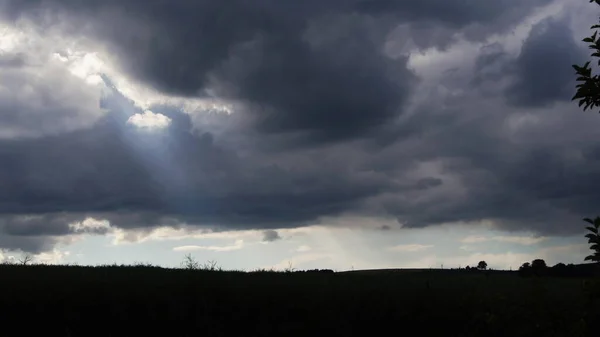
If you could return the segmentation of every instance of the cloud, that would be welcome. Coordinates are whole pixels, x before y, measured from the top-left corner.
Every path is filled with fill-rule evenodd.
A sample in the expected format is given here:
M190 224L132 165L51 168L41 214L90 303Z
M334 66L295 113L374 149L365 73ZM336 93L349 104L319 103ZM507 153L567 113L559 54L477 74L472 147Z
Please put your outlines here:
M236 0L226 5L208 0L189 2L179 1L167 4L162 1L107 1L82 4L79 0L32 1L26 4L20 1L4 0L4 11L6 20L30 19L45 29L58 26L64 34L79 38L84 34L102 44L119 68L137 81L174 96L226 98L237 103L246 120L266 134L300 133L304 142L354 138L392 121L404 108L416 79L406 67L406 58L387 59L382 53L387 34L398 25L425 26L416 40L420 42L432 40L429 30L444 31L449 35L465 30L479 32L479 40L485 36L482 24L486 22L491 34L509 28L520 18L548 2L540 0L523 3L515 0L508 0L482 5L476 1L429 1L417 4L409 2L331 1L325 3L312 0L293 5L271 0L250 3ZM443 38L428 42L429 47L449 43ZM197 23L202 22L202 29L198 29Z
M306 245L302 245L295 249L297 250L294 251L302 253L305 252L311 251L313 249L310 246Z
M461 240L462 243L472 244L475 243L480 243L494 241L499 242L520 244L523 245L534 245L543 242L549 238L543 237L535 237L513 236L496 236L492 237L476 236L468 236Z
M131 116L126 122L139 128L148 129L152 130L155 129L162 129L167 127L171 124L171 119L164 115L151 112L153 111L144 111L144 113L138 113Z
M273 242L281 239L281 237L277 231L273 230L268 230L263 232L263 242Z
M105 112L100 106L101 93L97 86L88 85L79 79L71 75L67 68L57 60L49 59L39 59L29 50L7 52L0 50L0 98L0 139L36 138L55 135L65 132L89 128L103 116Z
M399 245L391 247L388 248L389 251L396 252L418 252L426 250L433 247L432 245L411 244L407 244L405 245Z
M217 252L226 252L230 251L239 250L243 248L244 244L243 240L236 240L233 245L225 246L200 246L196 245L180 246L172 248L175 251L192 251L205 250Z
M71 254L69 251L63 251L55 249L50 252L43 252L34 256L33 259L33 263L50 264L62 264L67 257Z
M408 2L303 1L290 8L290 3L270 0L221 2L215 1L124 1L82 2L74 0L22 1L2 0L0 14L13 34L0 40L3 49L0 70L15 80L0 84L0 106L6 108L5 136L0 138L0 248L49 251L60 241L84 233L113 235L118 243L185 237L191 233L249 231L259 240L263 232L314 225L394 228L393 222L410 229L452 223L491 223L498 229L523 230L546 236L579 232L581 217L595 213L600 196L592 183L600 165L595 116L581 113L564 99L570 77L560 69L581 47L572 36L580 33L559 17L527 29L546 1L436 1ZM159 132L143 132L127 122L166 126ZM513 54L514 30L526 38L519 53ZM551 57L542 57L553 34L559 39ZM96 219L107 226L84 225L86 219ZM544 92L528 85L544 81ZM553 81L539 80L540 74L548 72ZM348 219L374 219L362 224ZM531 66L539 58L548 63ZM480 82L485 90L471 90Z
M583 45L574 36L565 17L560 19L554 18L548 18L536 24L531 31L529 36L524 43L519 56L512 65L516 76L512 83L506 90L506 95L510 103L518 106L535 107L546 107L550 104L559 101L569 102L574 93L575 81L571 65L583 63L586 57Z

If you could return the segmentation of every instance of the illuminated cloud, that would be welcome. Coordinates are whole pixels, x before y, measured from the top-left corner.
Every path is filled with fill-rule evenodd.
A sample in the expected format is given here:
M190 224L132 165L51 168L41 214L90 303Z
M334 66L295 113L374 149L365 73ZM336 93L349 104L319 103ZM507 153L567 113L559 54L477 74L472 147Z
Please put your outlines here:
M139 113L132 116L126 122L139 128L146 129L150 130L163 129L167 127L171 124L171 119L168 117L159 113L154 113L148 110L143 113Z
M218 252L226 252L243 249L244 245L244 240L236 240L233 245L223 246L200 246L196 245L180 246L172 248L175 251L200 251L204 250Z

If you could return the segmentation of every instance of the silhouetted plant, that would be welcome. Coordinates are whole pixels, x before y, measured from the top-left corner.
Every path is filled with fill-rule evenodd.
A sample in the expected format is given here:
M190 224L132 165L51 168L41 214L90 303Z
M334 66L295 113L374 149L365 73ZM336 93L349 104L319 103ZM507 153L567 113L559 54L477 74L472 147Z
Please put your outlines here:
M573 65L577 76L577 81L582 82L576 85L577 90L571 100L579 100L579 107L583 106L584 111L590 108L600 107L600 76L592 74L592 70L590 66L591 61L587 61L583 66ZM594 220L587 218L583 220L593 225L587 228L591 233L587 234L588 242L593 245L591 248L594 253L586 257L584 261L592 261L600 264L600 240L598 234L600 227L600 216ZM600 66L600 36L598 36L598 29L600 25L591 25L590 29L594 31L593 34L583 39L583 42L588 43L588 47L593 51L590 57L595 58L598 66ZM600 0L590 0L590 3L595 2L600 6Z
M534 270L538 270L542 269L547 268L547 266L546 262L542 259L536 259L532 261L531 266Z
M190 254L186 254L181 264L184 269L192 270L196 270L199 269L199 262Z
M532 261L531 265L531 269L536 276L545 276L547 273L547 266L546 262L542 259L536 259Z
M480 261L477 266L477 269L482 270L488 269L487 268L488 266L486 262L484 261Z
M597 217L593 220L587 217L583 220L592 225L585 228L590 232L584 237L588 238L588 243L591 244L590 248L593 253L585 258L585 261L590 261L600 263L600 233L599 235L600 227L600 217Z
M203 270L210 271L222 271L222 269L215 260L210 260L208 261L202 265L201 269Z
M525 277L532 275L532 268L530 263L528 262L526 262L522 264L519 269L518 272L520 276Z
M294 269L292 261L288 261L288 267L287 267L283 270L287 273L291 273L295 271L295 267Z
M304 270L305 273L334 273L334 271L330 269L314 269L310 270Z
M579 100L579 107L583 106L584 111L590 108L600 107L600 76L592 74L592 70L590 66L591 61L587 61L583 66L573 65L577 76L577 81L582 83L576 84L577 91L571 100ZM591 58L598 58L597 63L600 67L600 38L596 29L600 28L600 25L596 24L589 28L594 31L593 34L583 39L582 41L588 43L588 47L592 50ZM590 0L590 3L595 1L598 4L600 4L600 0Z
M27 265L33 262L33 256L30 254L26 254L20 258L18 262L22 265Z

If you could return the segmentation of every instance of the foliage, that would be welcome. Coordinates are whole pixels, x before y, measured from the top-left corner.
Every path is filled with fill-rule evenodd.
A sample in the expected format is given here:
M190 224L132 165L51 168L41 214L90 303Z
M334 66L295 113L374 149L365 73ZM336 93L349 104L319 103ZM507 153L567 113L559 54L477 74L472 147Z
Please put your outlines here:
M559 263L550 268L544 265L546 263L539 262L535 263L536 267L533 267L533 263L526 262L519 268L518 272L519 276L524 277L538 276L539 277L569 278L591 278L600 276L600 269L593 264L582 264L576 265L572 264L566 265L563 263ZM544 260L538 259L540 261Z
M577 89L575 94L572 98L572 100L579 100L579 107L583 106L584 111L590 108L600 107L600 76L596 74L592 74L592 69L590 65L592 61L588 61L583 65L572 65L576 72L578 84L576 86ZM591 58L598 58L597 63L600 67L600 38L596 29L600 28L600 25L597 24L590 27L591 30L594 30L593 34L581 40L589 45L588 46L592 51ZM600 4L600 0L590 0L590 3L593 2Z
M588 242L591 246L590 247L593 253L585 258L585 261L590 261L600 263L600 217L596 217L595 219L586 218L583 220L591 225L585 228L590 232L584 237L588 238Z
M190 270L194 270L199 269L200 264L199 263L191 254L186 254L181 264L182 268Z
M210 260L201 265L191 254L186 254L183 261L181 262L181 266L183 269L192 270L215 271L222 271L222 269L215 260Z
M600 76L596 74L592 74L592 70L590 66L592 61L588 61L582 66L572 65L576 72L578 84L576 86L577 90L571 100L579 100L579 107L583 106L584 111L590 108L600 107ZM600 239L599 235L600 225L600 216L593 220L589 218L583 220L592 225L586 228L589 232L586 236L593 252L593 253L585 258L585 261L590 261L600 263ZM593 34L583 39L583 42L588 43L588 47L593 51L590 57L595 58L598 66L600 66L600 36L598 36L598 29L600 25L591 25L590 29L594 31ZM594 2L600 6L600 0L589 0L590 3Z
M546 268L547 268L547 266L546 262L542 259L536 259L532 261L531 266L534 270L540 270Z
M488 266L486 262L484 261L480 261L477 266L477 269L483 270L487 269Z

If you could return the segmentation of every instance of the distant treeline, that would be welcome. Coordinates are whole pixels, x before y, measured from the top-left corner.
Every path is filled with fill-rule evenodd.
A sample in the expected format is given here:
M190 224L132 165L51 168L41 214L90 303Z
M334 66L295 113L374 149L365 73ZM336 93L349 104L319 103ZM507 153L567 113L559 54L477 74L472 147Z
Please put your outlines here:
M295 271L296 273L300 272L298 273L334 273L334 271L330 269L313 269L311 270L303 270Z
M600 276L600 265L596 263L590 264L577 264L579 265L559 263L552 267L548 267L544 264L526 263L520 267L518 272L520 276L525 277L539 276L556 277L571 277L576 278Z
M559 263L551 267L547 266L544 260L540 259L536 259L531 262L524 263L518 270L518 274L523 277L543 276L548 277L564 277L583 278L600 276L600 264L596 263L580 264L569 264ZM503 272L503 271L468 266L464 268L459 268L460 271L467 272L476 273Z

